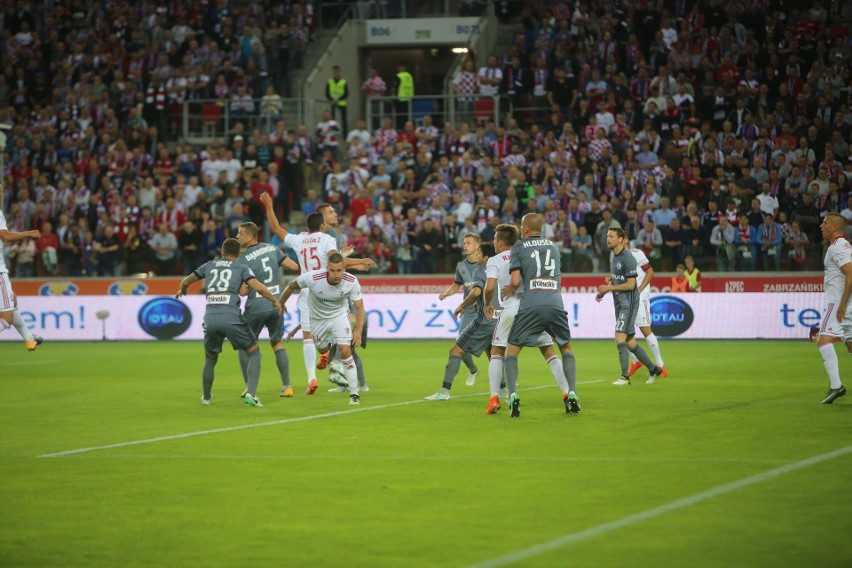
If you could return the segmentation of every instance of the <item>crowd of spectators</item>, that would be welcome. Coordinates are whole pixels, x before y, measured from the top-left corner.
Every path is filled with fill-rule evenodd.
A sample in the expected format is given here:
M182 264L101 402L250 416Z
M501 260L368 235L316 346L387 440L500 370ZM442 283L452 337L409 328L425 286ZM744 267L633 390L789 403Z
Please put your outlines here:
M264 78L257 54L275 57L269 37L286 37L291 50L294 28L310 33L310 4L253 2L244 4L220 0L209 4L58 2L56 11L20 2L3 14L5 83L0 83L0 115L13 125L6 153L7 218L12 229L40 229L43 239L9 250L17 270L69 275L148 270L170 275L214 254L222 240L246 219L264 223L259 193L273 193L280 216L299 209L308 214L325 201L338 209L342 231L360 255L373 257L381 271L405 273L453 270L464 233L475 232L488 241L498 223L517 222L526 211L545 215L545 236L561 244L565 271L607 271L606 229L617 222L638 248L644 249L658 269L672 270L690 254L704 270L816 269L821 261L820 217L833 210L852 220L850 186L850 5L840 2L793 10L771 1L543 2L527 4L506 53L494 54L483 68L465 67L464 87L512 101L499 125L487 120L435 125L429 116L396 130L390 120L373 131L361 121L347 133L327 113L317 125L238 126L224 140L200 148L175 143L168 132L169 81L196 73L195 54L205 53L201 73L237 92L287 85L278 59Z

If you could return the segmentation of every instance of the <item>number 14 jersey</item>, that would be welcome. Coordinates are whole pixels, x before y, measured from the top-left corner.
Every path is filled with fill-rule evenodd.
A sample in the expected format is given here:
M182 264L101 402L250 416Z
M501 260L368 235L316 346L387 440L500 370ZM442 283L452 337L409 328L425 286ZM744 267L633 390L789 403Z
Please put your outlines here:
M563 304L561 294L561 260L558 247L552 242L539 236L517 241L510 251L510 272L520 270L524 289L520 304L521 311L530 307L541 306L556 306L563 310Z

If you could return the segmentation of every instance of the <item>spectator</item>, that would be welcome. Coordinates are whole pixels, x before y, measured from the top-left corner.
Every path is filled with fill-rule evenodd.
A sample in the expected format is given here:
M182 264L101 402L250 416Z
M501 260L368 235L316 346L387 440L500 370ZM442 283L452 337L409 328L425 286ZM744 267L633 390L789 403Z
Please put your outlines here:
M689 292L701 292L701 272L695 265L695 259L690 255L685 256L685 269L684 273L689 282Z
M417 246L420 251L420 261L424 273L431 274L435 274L439 273L439 262L445 247L440 233L430 218L423 219L422 227L416 235L416 240Z
M756 270L757 246L757 230L749 222L749 217L743 213L739 218L735 242L737 249L737 266L740 270L752 272Z
M120 247L113 225L109 223L106 223L103 234L95 240L95 250L97 254L97 272L98 276L116 276L116 266L119 255Z
M175 272L176 256L178 245L177 239L170 229L169 225L162 221L158 226L158 232L150 239L149 244L155 255L157 275L173 275Z
M715 253L717 270L723 272L731 272L735 270L735 265L737 237L737 230L731 225L726 217L723 216L719 218L718 225L712 229L709 242L714 247Z
M780 267L782 238L782 232L780 226L774 219L772 214L768 213L764 215L764 223L757 229L757 243L760 248L764 270L771 270L770 264L773 264L776 271L780 271Z

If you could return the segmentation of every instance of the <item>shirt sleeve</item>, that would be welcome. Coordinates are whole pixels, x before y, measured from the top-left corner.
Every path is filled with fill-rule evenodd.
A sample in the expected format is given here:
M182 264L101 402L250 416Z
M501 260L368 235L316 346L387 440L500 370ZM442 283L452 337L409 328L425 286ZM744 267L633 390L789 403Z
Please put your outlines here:
M323 252L327 255L332 251L340 252L338 249L336 239L326 234L322 240L321 244L323 248Z
M462 264L458 263L456 267L456 269L454 277L454 283L459 285L464 284L464 279L461 273L461 268Z
M296 235L293 235L289 233L287 233L284 238L284 242L285 246L295 249L296 247Z
M356 280L353 285L352 290L349 297L352 302L358 301L359 300L363 300L362 292L360 282Z
M638 255L635 258L637 266L641 268L642 270L647 272L648 269L652 267L646 255L640 250Z
M520 243L516 243L512 248L510 252L510 272L518 271L522 271L521 261L520 257L521 253L521 248L517 245Z
M206 279L209 269L209 262L205 263L193 271L193 273L198 279L202 280Z
M296 278L296 283L300 289L309 289L309 283L312 278L312 272L308 272L303 274Z
M830 255L833 262L840 268L849 263L852 262L852 252L849 245L844 243L839 243L839 245L831 245Z
M624 274L625 278L636 278L638 275L637 270L637 266L636 261L632 255L628 255L624 262Z
M486 275L486 279L492 278L497 279L498 275L498 269L495 263L490 258L486 265L485 271Z

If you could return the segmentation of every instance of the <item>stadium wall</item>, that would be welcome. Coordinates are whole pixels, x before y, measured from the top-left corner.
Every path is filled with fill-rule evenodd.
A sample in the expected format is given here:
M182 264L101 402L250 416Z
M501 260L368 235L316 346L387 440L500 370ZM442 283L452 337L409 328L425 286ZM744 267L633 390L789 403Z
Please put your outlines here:
M173 296L121 295L19 296L22 317L32 331L51 340L198 340L203 337L202 323L205 306L205 296L195 294L176 300ZM655 333L661 336L688 339L797 339L806 338L810 329L821 324L824 297L820 292L738 293L716 293L694 294L654 294L651 301L651 312ZM383 294L368 293L364 295L369 319L369 337L385 339L456 338L458 323L451 315L461 298L459 294L440 303L433 293ZM611 297L598 304L591 292L562 294L575 339L594 339L611 338L614 326L614 316ZM284 326L287 331L299 321L295 297L288 306ZM0 334L0 341L20 341L15 333Z

